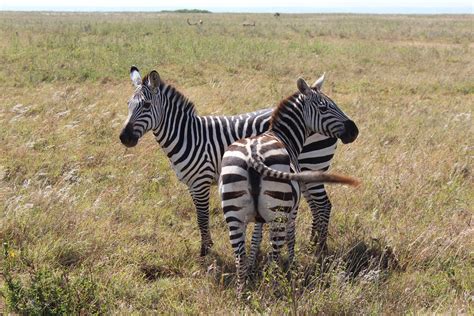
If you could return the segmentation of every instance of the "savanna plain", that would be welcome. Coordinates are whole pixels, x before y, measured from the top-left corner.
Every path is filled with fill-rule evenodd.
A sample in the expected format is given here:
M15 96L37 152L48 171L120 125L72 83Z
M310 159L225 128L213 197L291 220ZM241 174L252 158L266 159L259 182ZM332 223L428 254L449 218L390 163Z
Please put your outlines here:
M0 262L0 311L27 314L161 313L222 314L260 313L337 314L474 313L473 129L472 114L474 107L473 16L322 15L220 14L132 13L98 14L1 12L0 23L0 239L3 243ZM199 259L200 239L193 205L185 186L178 181L152 135L147 133L135 148L126 149L117 138L127 114L127 102L134 90L129 78L130 65L136 65L144 73L156 68L163 80L172 84L193 101L200 115L236 114L276 105L279 100L296 91L296 79L301 76L311 82L326 71L325 91L358 125L361 135L352 145L339 144L330 170L360 178L362 185L356 189L329 185L328 190L333 206L329 230L328 255L317 259L309 241L311 217L307 202L302 202L297 222L297 266L288 273L268 266L262 254L260 269L241 300L236 295L233 256L216 188L211 197L211 230L215 244L209 256ZM263 242L263 255L269 250L268 242Z

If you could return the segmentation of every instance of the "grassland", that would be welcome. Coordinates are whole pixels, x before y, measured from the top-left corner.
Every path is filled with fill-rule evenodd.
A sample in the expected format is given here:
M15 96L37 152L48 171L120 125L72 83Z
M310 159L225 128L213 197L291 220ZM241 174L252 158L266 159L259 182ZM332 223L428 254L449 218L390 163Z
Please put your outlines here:
M473 131L472 114L474 103L473 16L282 15L206 14L34 14L1 12L0 21L0 238L4 245L1 261L0 310L27 313L76 313L81 312L231 314L248 313L395 314L419 312L428 313L474 313ZM231 114L267 107L294 91L297 76L313 80L326 70L328 77L325 90L357 123L361 132L358 141L348 146L339 145L332 169L361 178L363 186L356 190L340 187L328 188L334 208L330 225L329 255L323 263L314 261L309 243L310 213L303 203L298 220L297 269L290 281L276 272L259 275L242 302L236 297L233 259L216 192L212 195L212 233L216 243L210 256L199 261L199 237L193 206L185 186L179 183L151 135L145 136L136 148L126 150L117 139L127 112L126 102L133 91L127 71L133 63L145 72L156 68L163 79L173 84L194 101L200 114ZM186 18L205 22L199 26L187 26ZM242 27L242 23L256 21L256 27Z

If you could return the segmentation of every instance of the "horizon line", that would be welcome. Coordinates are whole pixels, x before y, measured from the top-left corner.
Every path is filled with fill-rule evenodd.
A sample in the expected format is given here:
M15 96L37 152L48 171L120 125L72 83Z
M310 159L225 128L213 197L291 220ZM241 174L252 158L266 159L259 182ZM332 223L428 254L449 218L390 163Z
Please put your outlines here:
M277 12L289 14L315 14L320 13L351 14L426 14L430 15L445 14L473 14L473 8L468 6L448 7L411 7L389 6L367 7L347 7L343 8L337 7L292 7L288 6L282 7L254 7L250 8L240 7L199 7L195 8L179 7L120 7L116 8L105 6L29 6L1 6L0 11L5 12L31 12L84 13L157 13L165 11L188 10L206 10L212 13L273 13Z

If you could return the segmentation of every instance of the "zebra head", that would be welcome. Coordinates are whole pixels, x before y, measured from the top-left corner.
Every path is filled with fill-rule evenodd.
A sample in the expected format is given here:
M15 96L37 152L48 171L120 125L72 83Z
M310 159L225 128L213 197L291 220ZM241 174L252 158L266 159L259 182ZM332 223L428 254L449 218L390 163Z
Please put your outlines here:
M160 77L157 71L153 70L142 80L138 69L133 65L130 70L130 75L132 82L136 88L135 92L128 102L128 115L123 128L120 134L120 139L123 144L128 147L133 147L137 144L139 139L148 131L156 127L158 123L156 118L159 117L157 114L160 97Z
M303 78L298 79L297 84L298 90L302 93L301 98L304 105L304 116L306 129L310 131L322 134L326 136L338 138L345 144L353 142L357 137L359 132L355 123L347 117L345 113L338 107L336 103L323 93L321 91L322 85L324 81L324 73L310 88Z

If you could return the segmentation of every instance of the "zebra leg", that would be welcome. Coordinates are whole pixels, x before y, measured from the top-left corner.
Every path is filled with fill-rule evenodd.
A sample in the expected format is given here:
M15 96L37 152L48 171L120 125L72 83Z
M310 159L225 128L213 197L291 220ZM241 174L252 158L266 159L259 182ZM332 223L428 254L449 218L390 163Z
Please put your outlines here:
M285 216L277 217L274 221L270 223L270 241L272 249L270 259L278 264L280 259L281 248L282 248L286 240L287 234L286 227L288 218Z
M288 265L291 266L293 262L294 258L294 253L296 234L296 223L297 207L290 215L290 220L289 220L286 228L287 234L286 238L288 250Z
M262 240L263 228L263 223L261 223L255 222L252 236L250 252L249 253L248 263L249 273L253 273L256 265L256 258L259 251L260 245Z
M213 244L209 228L209 205L210 185L204 185L198 188L193 188L189 190L193 199L194 204L196 208L198 225L200 230L201 238L201 247L200 256L206 256Z
M311 209L313 219L312 226L311 236L311 240L316 246L316 252L320 252L325 253L327 250L327 243L328 227L331 210L332 206L323 184L318 184L313 186L307 185L307 189L305 191L305 196Z
M240 297L244 288L247 275L247 265L246 258L245 241L246 233L245 235L246 228L246 224L240 221L230 221L228 223L230 240L234 253L235 260L236 264L237 282L237 291Z

